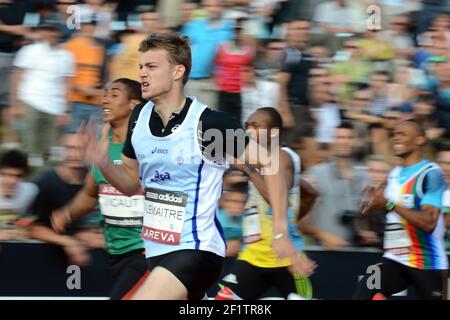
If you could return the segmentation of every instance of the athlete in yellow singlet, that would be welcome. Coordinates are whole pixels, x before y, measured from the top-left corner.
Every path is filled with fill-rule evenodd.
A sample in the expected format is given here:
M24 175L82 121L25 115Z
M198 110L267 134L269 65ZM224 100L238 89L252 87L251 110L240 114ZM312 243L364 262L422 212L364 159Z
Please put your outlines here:
M215 299L221 300L236 299L255 299L259 297L271 286L276 287L284 298L299 296L308 299L312 297L312 289L308 277L314 271L316 264L307 258L301 251L302 242L296 226L300 216L299 210L289 209L288 216L290 228L289 235L273 235L271 211L270 205L264 199L268 198L266 194L260 195L253 185L250 189L250 197L247 205L249 209L243 219L244 246L230 274L226 275L221 282L221 289ZM283 170L289 194L291 208L298 208L300 193L305 197L310 197L304 202L309 204L309 208L302 208L301 215L307 213L314 203L311 199L316 197L315 192L310 185L300 179L300 157L291 149L284 147L280 151L280 165ZM279 131L282 126L281 116L274 108L260 108L249 117L246 125L247 131L254 135L253 139L261 138L262 130L266 130L268 143ZM284 236L290 236L299 251L298 259L302 261L302 274L294 274L290 268L292 261L288 259L279 259L272 247L273 242Z

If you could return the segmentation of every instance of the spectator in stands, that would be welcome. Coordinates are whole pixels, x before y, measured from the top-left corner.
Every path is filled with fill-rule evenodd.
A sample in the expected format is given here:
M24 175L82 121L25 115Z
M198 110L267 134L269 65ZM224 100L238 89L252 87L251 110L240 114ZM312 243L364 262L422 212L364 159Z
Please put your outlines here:
M93 36L98 39L109 40L111 31L110 25L114 18L114 11L116 7L117 3L115 1L97 0L83 0L84 3L79 6L82 16L92 16L95 21L97 22Z
M15 240L27 237L25 230L14 227L19 222L25 222L27 210L36 195L38 191L35 185L24 180L27 175L29 170L27 156L23 152L16 150L10 150L3 153L0 158L0 240Z
M13 73L13 63L15 54L19 48L24 36L29 32L28 28L22 25L27 11L27 6L21 1L14 1L0 2L0 72L1 76L0 87L0 123L3 128L2 142L7 146L10 144L17 145L18 138L13 129L13 122L10 114L13 106L10 95L10 91L14 90L14 86L10 88L11 81L10 79Z
M357 244L365 246L374 246L382 248L384 231L387 211L384 207L380 209L371 209L371 212L367 212L363 214L359 212L356 216L354 221L354 225L356 232L356 239ZM387 158L382 156L373 155L368 157L366 161L367 167L367 178L368 176L367 185L363 191L365 195L370 193L381 184L386 183L388 175L392 168L392 163Z
M390 77L388 72L382 71L377 71L372 74L370 78L369 89L371 91L372 97L368 107L368 112L373 115L379 116L383 115L385 111L389 110L388 99L388 86L390 82Z
M263 106L276 106L278 102L279 87L277 82L269 78L265 78L257 77L254 67L249 65L242 68L242 82L241 99L242 103L241 124L245 124L249 116L259 108Z
M174 31L180 32L185 24L186 24L191 21L194 12L199 6L199 4L194 0L182 0L180 4L180 15L178 20L178 24L174 27L173 28Z
M68 133L63 136L61 141L65 151L65 159L61 164L39 175L34 181L38 188L39 192L30 210L31 214L37 217L36 221L32 225L30 229L30 234L33 238L61 246L65 253L67 254L69 263L82 266L88 264L90 257L87 251L87 245L76 238L76 234L81 231L82 222L75 222L66 228L66 234L57 234L52 228L50 218L52 212L62 207L71 201L72 199L82 188L87 171L82 159L80 144L81 138L78 134Z
M333 59L334 61L330 68L331 73L333 76L333 80L339 84L338 90L340 95L341 100L346 101L350 99L353 92L357 90L359 85L366 84L368 83L369 75L371 71L371 64L362 58L360 46L358 42L358 38L354 37L346 40L344 43L344 47L342 51L337 52Z
M101 43L93 37L97 23L96 18L92 15L81 15L81 29L64 45L66 49L72 53L76 64L75 75L70 83L70 92L69 99L71 103L71 112L72 120L70 126L70 131L75 131L83 121L87 121L91 116L95 118L98 124L102 124L102 117L100 105L103 94L103 84L105 72L105 49Z
M214 63L215 71L214 79L218 89L218 110L226 112L234 116L237 120L241 120L242 108L241 96L242 86L242 72L245 67L252 65L255 53L253 48L249 43L245 41L245 36L243 33L243 25L245 19L241 18L236 21L235 32L236 36L235 40L220 44Z
M352 225L354 216L357 214L362 198L362 191L365 184L365 168L357 164L353 159L356 134L353 126L349 122L344 122L335 129L335 136L332 148L333 156L331 161L316 166L306 171L303 177L311 184L318 193L318 199L310 215L305 218L301 226L303 233L312 237L327 248L332 250L344 247L349 245L353 242L355 234Z
M75 0L56 0L56 12L50 14L44 21L59 21L60 27L62 33L59 40L63 43L67 41L76 31L76 21L72 20L70 6L77 5L79 1ZM74 26L69 27L68 22L73 22Z
M231 23L222 19L222 15L223 7L222 0L203 0L201 4L201 8L205 9L208 17L191 20L182 28L181 33L189 38L192 52L192 69L190 74L190 78L186 86L186 91L188 95L195 96L206 105L212 108L217 108L217 92L216 87L211 79L213 71L213 65L218 49L221 44L234 38L234 28Z
M24 125L20 132L25 151L29 153L30 166L42 166L50 153L49 149L57 144L58 130L67 125L69 120L67 114L70 109L67 102L68 84L70 77L74 75L74 61L71 53L59 46L59 38L61 34L58 23L45 22L37 28L38 42L25 46L18 52L14 62L15 69L12 80L12 89L13 115L17 121L23 121Z
M450 61L439 64L439 70L437 74L438 83L436 87L434 87L432 92L434 93L436 101L436 117L439 121L438 122L439 127L445 129L444 136L449 139L450 135Z
M426 132L426 136L432 141L436 139L441 138L445 132L445 128L439 128L439 119L437 118L436 105L436 100L431 93L423 93L418 96L415 101L412 105L413 111L413 116L422 126Z
M389 42L379 37L379 29L374 29L372 30L368 30L362 34L362 38L358 41L358 45L361 51L361 57L372 62L380 70L389 70L390 66L389 62L395 57L395 53Z
M277 39L272 39L260 42L260 46L257 50L254 66L257 73L257 76L272 81L276 80L277 75L281 68L285 57L284 50L286 44L283 40Z
M411 34L408 32L409 28L409 17L406 15L393 16L390 22L390 27L380 32L378 36L381 39L389 43L389 45L393 48L395 55L395 60L407 60L413 56L414 50L414 43Z
M412 102L417 91L416 87L422 86L425 82L425 76L423 71L404 65L406 66L397 65L394 72L394 81L388 84L387 89L387 97L388 99L387 103L390 109L397 110L406 113L412 112Z
M315 120L316 128L316 140L320 143L331 143L334 139L334 135L336 127L340 125L341 121L340 109L338 105L338 98L336 90L336 85L331 83L331 78L325 78L323 84L324 85L323 90L323 100L319 107L311 110L313 116Z
M446 182L450 186L450 144L444 144L439 147L436 158L439 165L444 175ZM444 192L443 197L444 197L442 203L444 214L445 224L447 229L446 236L446 249L450 251L450 189L448 189Z
M313 15L313 21L315 25L315 33L319 34L319 38L323 40L331 51L335 51L340 49L344 41L353 35L362 32L366 27L366 20L362 6L357 1L343 0L327 0L317 5Z
M360 18L357 11L358 9L354 4L347 0L328 0L321 3L315 8L313 22L320 24L320 32L324 34L329 33L335 34L340 33L358 33L361 29L361 21L358 25L358 18Z
M139 17L142 25L133 32L125 33L120 36L120 43L115 45L118 50L114 53L108 66L108 78L112 80L124 77L138 81L139 80L138 73L140 53L137 49L140 43L148 34L164 32L166 30L161 23L158 12L151 10L142 12Z
M444 12L445 1L439 0L422 0L422 7L420 13L417 30L418 34L420 34L428 30L430 26L432 26L435 20L436 16L438 16Z
M309 71L313 65L313 59L310 55L306 53L307 44L309 39L309 34L310 22L303 20L295 20L288 23L287 38L288 45L284 48L285 54L285 58L281 70L277 76L280 89L278 108L283 120L283 126L291 129L300 118L297 114L309 105L308 83L309 77Z

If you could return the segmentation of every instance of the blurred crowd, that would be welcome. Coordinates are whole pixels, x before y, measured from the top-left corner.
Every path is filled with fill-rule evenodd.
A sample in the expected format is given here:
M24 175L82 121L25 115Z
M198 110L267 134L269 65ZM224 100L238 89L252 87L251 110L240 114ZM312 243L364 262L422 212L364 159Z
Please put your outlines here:
M429 140L428 156L440 165L450 185L450 2L443 0L214 0L193 1L171 0L84 0L0 0L0 96L2 155L0 162L0 239L23 239L29 237L60 244L73 261L86 262L86 248L103 247L94 212L87 220L74 225L73 232L63 235L48 233L41 227L50 227L49 214L69 201L82 187L86 170L77 143L77 128L92 117L102 124L102 100L105 84L122 77L138 80L139 44L147 34L176 31L190 38L193 63L186 91L212 108L230 113L245 125L248 116L260 107L276 107L282 117L284 142L300 154L303 176L316 190L319 196L311 212L299 225L307 244L320 244L331 250L351 246L382 246L385 210L364 216L359 210L365 189L373 187L386 180L388 172L396 165L390 138L393 129L400 121L413 118L423 125ZM246 177L230 171L225 179L224 195L220 203L221 217L229 244L229 255L236 255L242 235L240 216L246 207ZM446 191L444 202L450 212L450 193ZM450 214L445 220L450 225Z

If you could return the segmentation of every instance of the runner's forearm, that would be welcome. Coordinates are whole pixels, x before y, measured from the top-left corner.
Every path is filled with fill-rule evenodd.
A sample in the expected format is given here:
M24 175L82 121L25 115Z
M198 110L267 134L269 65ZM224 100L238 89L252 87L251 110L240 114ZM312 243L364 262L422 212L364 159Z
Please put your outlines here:
M98 202L98 198L88 194L84 188L76 195L76 196L67 207L67 210L69 214L71 219L74 220L82 217L92 212L96 207Z
M423 206L421 211L416 211L401 207L402 206L396 206L393 210L397 213L403 218L413 225L417 228L421 229L428 233L432 233L436 226L438 218L438 208L427 206Z
M265 175L264 177L266 184L270 202L273 212L273 234L288 234L288 219L287 214L288 204L287 189L285 181L284 176L280 170L277 170L277 173L269 175Z
M136 176L122 165L114 165L112 161L109 159L105 165L99 167L103 175L107 181L119 191L127 196L132 196L138 191L141 186L140 184L139 177Z
M66 247L64 246L69 246L73 244L74 240L70 237L65 235L61 235L56 233L51 229L43 225L35 224L29 227L29 234L32 238L50 243L56 245Z

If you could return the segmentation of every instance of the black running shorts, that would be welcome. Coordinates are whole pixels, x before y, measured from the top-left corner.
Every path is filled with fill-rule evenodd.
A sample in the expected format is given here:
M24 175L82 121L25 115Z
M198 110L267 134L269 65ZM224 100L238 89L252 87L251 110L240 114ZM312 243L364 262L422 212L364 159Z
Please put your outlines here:
M180 250L146 259L151 270L158 266L165 268L173 274L187 288L189 300L199 300L203 298L206 292L218 279L222 273L224 258L211 252L196 250Z

